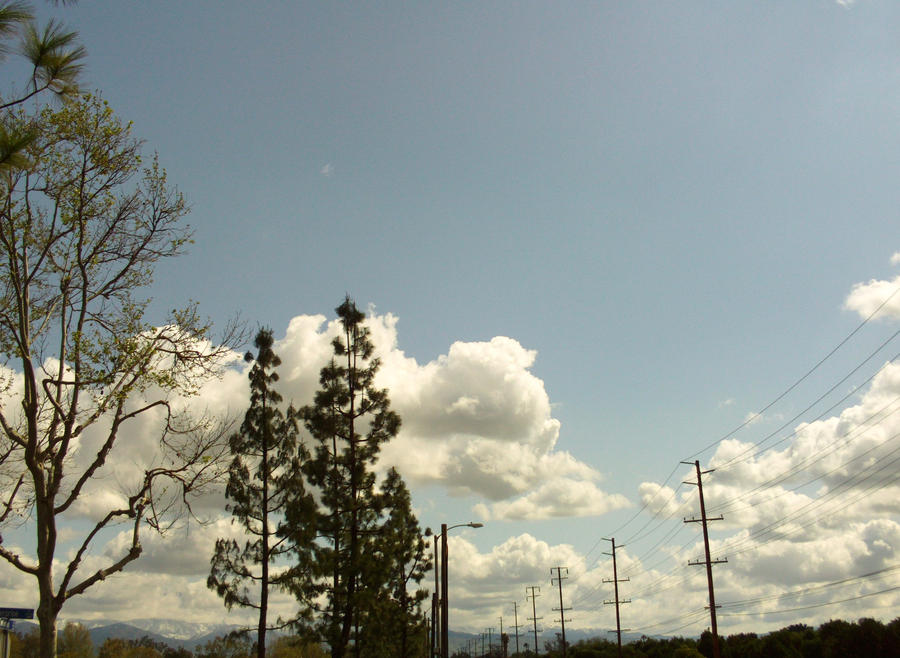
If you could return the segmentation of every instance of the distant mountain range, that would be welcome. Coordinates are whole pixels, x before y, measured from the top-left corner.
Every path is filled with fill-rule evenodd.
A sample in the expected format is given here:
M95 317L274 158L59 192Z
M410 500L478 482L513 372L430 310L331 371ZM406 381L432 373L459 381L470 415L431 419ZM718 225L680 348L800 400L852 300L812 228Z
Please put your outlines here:
M202 624L169 619L138 619L125 622L68 619L60 625L60 631L65 622L80 623L88 629L94 646L98 648L109 638L118 638L128 640L136 640L146 636L156 642L160 642L176 648L183 647L192 651L215 638L243 627L231 624ZM15 630L20 633L28 631L37 624L27 621L16 621Z
M67 619L63 624L70 621L82 624L88 629L94 646L98 648L109 638L136 640L146 636L156 642L160 642L176 648L183 647L192 651L214 639L242 627L231 624L206 624L167 619L139 619L121 622ZM597 638L615 639L615 635L605 629L567 629L566 638L570 645L582 640ZM451 652L477 641L477 648L481 648L481 634L450 631L448 637ZM554 629L539 633L538 640L543 651L544 643L556 640L558 630ZM526 642L533 650L533 634L520 629L519 638L520 647L524 650ZM37 624L29 621L16 621L15 630L20 633L27 632ZM641 634L623 633L623 642L631 642L640 638ZM499 633L495 628L491 638L493 644L498 645L500 641ZM514 635L510 635L510 648L515 649ZM488 639L485 635L484 642L487 648Z

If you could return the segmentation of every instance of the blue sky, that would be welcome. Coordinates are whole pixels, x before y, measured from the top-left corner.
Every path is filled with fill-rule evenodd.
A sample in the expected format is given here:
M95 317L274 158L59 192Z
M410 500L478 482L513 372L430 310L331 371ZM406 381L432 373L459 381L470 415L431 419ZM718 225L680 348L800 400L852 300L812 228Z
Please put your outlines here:
M220 326L235 314L274 329L284 351L319 337L346 292L375 312L396 364L386 376L402 390L440 370L444 388L433 389L463 405L492 397L476 382L511 382L496 410L525 434L482 437L454 428L443 445L457 445L456 464L483 438L496 459L526 451L535 468L515 492L489 494L485 468L458 483L448 474L409 476L423 524L476 520L476 512L539 492L557 466L631 507L569 517L559 511L573 491L560 483L553 518L489 518L483 530L463 532L451 550L467 557L458 580L481 598L454 607L451 619L474 631L524 598L525 585L549 585L549 567L571 561L575 626L607 627L615 622L588 592L609 574L593 548L641 509L644 482L661 484L677 464L725 435L788 388L859 324L869 301L846 305L854 284L897 281L900 144L900 6L891 2L388 3L384 4L191 2L163 3L82 2L71 7L39 7L79 31L89 54L86 79L145 140L191 203L196 242L189 254L160 268L152 292L159 312L194 298ZM757 442L816 399L895 331L899 314L867 324L856 337L737 439ZM730 621L725 630L759 629L840 616L890 617L892 600L870 596L853 605ZM826 567L798 582L733 578L732 592L767 592L856 575L822 555ZM658 596L628 626L649 629L675 605ZM755 559L815 550L797 541L759 547ZM880 537L897 537L897 508L859 512L886 524ZM400 445L422 462L435 447L410 433ZM503 553L521 556L523 582L510 582L501 566ZM885 353L840 387L846 393L894 355ZM201 575L172 587L207 602ZM427 404L416 405L400 395L413 428ZM559 422L554 443L528 423ZM74 614L90 616L98 599L70 603ZM632 579L655 582L649 555ZM308 319L290 340L291 318L325 315L318 324ZM738 520L721 532L724 540L753 526ZM646 512L622 531L625 536L653 518ZM816 418L811 411L782 432ZM702 610L705 585L699 585L696 604ZM680 632L700 632L703 619Z

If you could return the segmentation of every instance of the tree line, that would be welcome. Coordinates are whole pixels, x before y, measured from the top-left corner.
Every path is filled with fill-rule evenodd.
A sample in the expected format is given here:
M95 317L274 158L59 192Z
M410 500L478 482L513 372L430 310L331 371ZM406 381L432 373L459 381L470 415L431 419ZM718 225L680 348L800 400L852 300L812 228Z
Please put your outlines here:
M872 618L863 618L855 622L832 620L815 627L802 624L791 625L766 634L740 633L720 638L721 658L894 658L900 655L900 617L886 624ZM643 637L636 641L623 645L620 654L617 643L606 638L583 640L567 646L564 655L560 638L546 642L540 655L552 658L630 658L712 658L712 635L707 630L698 638L671 637L667 638ZM457 651L453 658L482 658L480 654L469 654ZM536 654L520 652L509 654L510 658L524 658ZM491 656L495 658L506 658L499 648Z
M863 618L855 622L832 620L816 627L800 624L792 625L766 634L742 633L720 638L723 658L893 658L900 655L900 617L887 624L869 618ZM182 647L173 647L147 636L131 640L108 638L98 647L94 647L87 629L78 624L70 623L60 632L59 655L66 658L253 658L257 650L254 640L246 635L224 635L211 640L193 650ZM621 658L708 658L712 656L711 637L707 631L699 638L657 638L643 637L622 647ZM294 635L279 635L269 646L269 658L324 658L327 654L321 645ZM565 655L572 658L619 658L617 644L605 638L596 638L570 644ZM13 636L10 658L38 658L39 632L35 629L30 632ZM459 650L450 655L454 658L525 658L536 655L532 652L509 653L496 646L491 654L469 653ZM550 658L562 658L562 649L558 640L546 642L541 654ZM416 655L426 656L426 651Z

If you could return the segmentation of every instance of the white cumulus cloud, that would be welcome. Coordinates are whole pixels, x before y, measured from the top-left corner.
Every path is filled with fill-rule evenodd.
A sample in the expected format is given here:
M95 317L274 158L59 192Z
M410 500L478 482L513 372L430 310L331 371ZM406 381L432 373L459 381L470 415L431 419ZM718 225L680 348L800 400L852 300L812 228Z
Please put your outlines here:
M875 317L880 318L900 318L900 277L900 275L891 280L881 280L873 279L869 281L855 284L845 301L844 308L857 312L862 318L867 318L883 306ZM899 252L892 257L891 262L897 264Z

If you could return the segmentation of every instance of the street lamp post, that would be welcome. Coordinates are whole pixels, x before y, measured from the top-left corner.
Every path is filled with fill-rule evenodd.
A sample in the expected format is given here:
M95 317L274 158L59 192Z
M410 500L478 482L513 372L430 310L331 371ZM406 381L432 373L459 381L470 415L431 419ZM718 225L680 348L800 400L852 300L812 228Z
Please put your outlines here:
M440 592L438 584L438 536L434 535L434 570L435 588L432 599L432 613L431 654L432 658L437 658L440 653L438 649L439 627L439 618Z
M448 629L448 568L447 563L448 559L447 536L447 532L452 529L459 527L481 528L484 524L469 522L471 523L459 524L448 527L446 523L441 525L441 558L440 562L441 580L441 589L440 593L441 607L440 625L441 643L441 658L449 658Z

